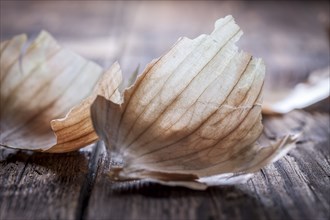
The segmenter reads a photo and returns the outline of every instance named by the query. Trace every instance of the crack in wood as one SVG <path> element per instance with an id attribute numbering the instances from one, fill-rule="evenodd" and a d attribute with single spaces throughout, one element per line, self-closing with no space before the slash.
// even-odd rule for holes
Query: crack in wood
<path id="1" fill-rule="evenodd" d="M 88 174 L 87 172 L 86 178 L 82 185 L 80 192 L 77 206 L 75 219 L 78 220 L 82 220 L 86 219 L 88 207 L 89 202 L 95 182 L 97 175 L 99 166 L 99 162 L 101 153 L 102 146 L 100 141 L 98 141 L 95 145 L 93 150 L 91 154 L 91 158 L 88 165 Z"/>

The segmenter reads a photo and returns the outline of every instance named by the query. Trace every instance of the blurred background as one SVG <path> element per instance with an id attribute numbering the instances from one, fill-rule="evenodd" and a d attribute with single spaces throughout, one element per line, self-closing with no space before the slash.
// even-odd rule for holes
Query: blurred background
<path id="1" fill-rule="evenodd" d="M 262 57 L 266 63 L 267 69 L 266 87 L 270 88 L 276 86 L 294 84 L 305 79 L 310 72 L 329 65 L 329 1 L 323 1 L 124 1 L 9 1 L 1 0 L 1 8 L 0 19 L 1 31 L 0 36 L 2 41 L 18 34 L 27 33 L 31 39 L 35 38 L 42 29 L 46 30 L 54 36 L 62 46 L 72 49 L 81 55 L 98 63 L 106 68 L 118 60 L 126 77 L 140 65 L 140 73 L 144 68 L 146 64 L 168 51 L 180 36 L 194 38 L 203 33 L 210 33 L 216 20 L 227 15 L 232 14 L 241 28 L 245 33 L 238 44 L 241 48 L 257 57 Z"/>

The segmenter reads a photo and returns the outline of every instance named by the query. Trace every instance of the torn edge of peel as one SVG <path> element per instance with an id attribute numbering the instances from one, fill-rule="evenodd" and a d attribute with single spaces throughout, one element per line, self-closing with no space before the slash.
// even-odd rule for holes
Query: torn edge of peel
<path id="1" fill-rule="evenodd" d="M 148 178 L 144 179 L 150 182 L 158 183 L 162 185 L 169 186 L 183 187 L 195 190 L 205 190 L 210 186 L 202 182 L 196 181 L 165 181 L 154 179 Z"/>
<path id="2" fill-rule="evenodd" d="M 126 170 L 121 167 L 116 169 L 111 170 L 109 175 L 113 180 L 118 181 L 145 180 L 170 186 L 178 186 L 185 187 L 196 190 L 204 190 L 211 186 L 228 186 L 236 184 L 241 184 L 245 183 L 254 176 L 255 173 L 263 167 L 269 164 L 276 162 L 284 156 L 291 150 L 296 147 L 296 143 L 298 139 L 302 134 L 301 131 L 300 133 L 290 134 L 283 137 L 268 146 L 260 146 L 259 151 L 268 150 L 267 155 L 259 163 L 245 169 L 240 172 L 234 173 L 223 173 L 215 175 L 203 177 L 197 177 L 194 179 L 183 181 L 178 179 L 166 180 L 156 178 L 151 175 L 148 175 L 148 172 L 165 173 L 164 171 L 160 172 L 156 170 L 146 170 L 147 173 L 145 175 L 141 175 L 137 172 L 125 173 Z M 180 173 L 167 173 L 170 175 L 180 175 Z M 181 175 L 188 175 L 190 174 L 184 173 Z M 124 173 L 120 172 L 124 170 Z M 195 175 L 194 173 L 189 175 Z"/>
<path id="3" fill-rule="evenodd" d="M 196 190 L 204 190 L 211 186 L 218 186 L 220 185 L 225 186 L 237 184 L 241 184 L 245 183 L 254 176 L 256 171 L 260 170 L 259 166 L 256 170 L 256 168 L 248 169 L 245 171 L 237 173 L 226 173 L 210 176 L 200 178 L 195 181 L 185 181 L 187 182 L 179 181 L 165 181 L 150 179 L 149 180 L 153 182 L 157 182 L 161 184 L 172 186 L 181 186 Z M 267 158 L 263 161 L 262 161 L 260 166 L 265 166 L 272 163 L 276 162 L 284 156 L 291 150 L 296 147 L 296 143 L 298 139 L 303 133 L 297 133 L 295 134 L 291 134 L 286 136 L 282 138 L 279 143 L 279 147 L 275 149 L 275 150 L 267 160 Z M 271 146 L 266 147 L 261 148 L 271 148 Z M 196 184 L 200 182 L 202 184 Z"/>
<path id="4" fill-rule="evenodd" d="M 132 73 L 136 75 L 135 80 L 130 83 L 129 87 L 126 88 L 120 93 L 121 97 L 121 102 L 117 103 L 115 104 L 117 104 L 121 107 L 122 104 L 124 104 L 126 95 L 129 95 L 126 93 L 134 92 L 134 88 L 138 86 L 145 76 L 148 71 L 147 70 L 151 68 L 169 51 L 177 44 L 180 40 L 185 39 L 192 41 L 198 41 L 199 39 L 200 38 L 209 37 L 213 40 L 217 42 L 218 42 L 218 40 L 216 36 L 217 34 L 218 29 L 221 29 L 221 26 L 225 24 L 230 22 L 234 20 L 233 16 L 232 15 L 228 15 L 225 17 L 217 20 L 214 25 L 213 31 L 209 34 L 202 34 L 193 39 L 186 37 L 179 37 L 169 50 L 166 50 L 160 57 L 152 59 L 146 66 L 142 72 L 137 71 Z M 235 36 L 232 40 L 234 43 L 238 41 L 240 41 L 239 40 L 243 34 L 243 32 L 239 27 L 235 21 L 234 24 L 239 30 Z M 262 63 L 264 61 L 259 58 L 255 58 L 261 60 Z M 257 106 L 260 103 L 256 103 Z M 237 47 L 236 43 L 234 45 Z"/>
<path id="5" fill-rule="evenodd" d="M 163 56 L 161 56 L 158 58 L 153 59 L 150 63 L 149 62 L 141 73 L 138 71 L 134 72 L 133 74 L 137 75 L 136 76 L 135 78 L 128 87 L 123 89 L 124 90 L 119 93 L 120 97 L 120 100 L 117 102 L 112 102 L 115 104 L 119 105 L 121 108 L 125 101 L 125 96 L 129 94 L 127 93 L 133 92 L 135 87 L 142 81 L 145 76 L 145 74 L 143 73 L 147 72 L 147 70 L 152 68 L 161 58 Z M 110 100 L 105 97 L 104 98 L 108 100 Z M 118 62 L 115 63 L 118 63 L 120 69 L 120 66 Z M 102 96 L 101 94 L 100 96 Z"/>
<path id="6" fill-rule="evenodd" d="M 183 174 L 177 173 L 170 173 L 155 171 L 145 170 L 141 170 L 142 173 L 137 172 L 129 173 L 125 173 L 126 170 L 121 167 L 112 166 L 108 176 L 114 181 L 124 182 L 129 181 L 144 181 L 169 186 L 175 186 L 189 188 L 195 190 L 204 190 L 208 188 L 208 186 L 206 183 L 199 181 L 198 177 L 192 174 L 182 173 Z M 166 179 L 166 175 L 172 175 L 179 177 L 177 180 L 173 179 L 167 176 L 168 179 Z M 156 178 L 157 175 L 164 178 Z M 120 171 L 125 171 L 123 172 Z"/>
<path id="7" fill-rule="evenodd" d="M 272 159 L 270 163 L 276 162 L 277 161 L 283 157 L 283 156 L 287 155 L 288 152 L 293 149 L 296 148 L 296 144 L 299 138 L 300 137 L 302 136 L 302 132 L 298 132 L 300 133 L 290 134 L 285 136 L 283 140 L 282 140 L 279 148 L 277 148 L 275 156 Z"/>
<path id="8" fill-rule="evenodd" d="M 233 185 L 236 184 L 243 183 L 247 182 L 250 178 L 252 178 L 254 174 L 252 173 L 222 173 L 224 174 L 220 174 L 206 177 L 201 177 L 198 181 L 208 185 L 207 186 L 229 185 Z"/>
<path id="9" fill-rule="evenodd" d="M 301 135 L 301 131 L 300 133 L 290 134 L 287 135 L 272 143 L 271 143 L 267 146 L 259 146 L 258 154 L 260 155 L 265 154 L 261 160 L 255 164 L 246 168 L 246 169 L 242 170 L 242 173 L 252 173 L 256 172 L 261 169 L 261 168 L 273 163 L 284 157 L 288 152 L 296 147 L 296 143 L 298 139 Z"/>

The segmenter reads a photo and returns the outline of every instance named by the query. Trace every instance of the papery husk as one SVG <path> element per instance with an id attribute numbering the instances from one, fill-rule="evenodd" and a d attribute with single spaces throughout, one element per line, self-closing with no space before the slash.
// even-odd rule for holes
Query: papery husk
<path id="1" fill-rule="evenodd" d="M 7 41 L 1 42 L 1 78 L 0 145 L 7 147 L 52 152 L 56 153 L 73 151 L 85 146 L 97 140 L 98 136 L 94 131 L 90 116 L 90 106 L 98 93 L 111 100 L 112 94 L 119 96 L 116 83 L 122 79 L 114 80 L 111 75 L 105 74 L 102 81 L 107 81 L 107 90 L 101 89 L 102 80 L 91 95 L 93 88 L 103 72 L 100 66 L 81 57 L 68 50 L 61 48 L 49 33 L 42 31 L 36 39 L 23 51 L 27 43 L 27 35 L 19 35 Z"/>
<path id="2" fill-rule="evenodd" d="M 330 67 L 328 67 L 321 69 L 315 71 L 310 74 L 306 82 L 300 83 L 295 86 L 292 90 L 286 91 L 284 95 L 279 97 L 274 97 L 276 94 L 269 94 L 268 97 L 265 101 L 262 108 L 262 113 L 266 115 L 283 114 L 287 113 L 295 109 L 304 109 L 330 97 Z M 267 92 L 271 93 L 271 91 Z"/>
<path id="3" fill-rule="evenodd" d="M 243 34 L 230 15 L 222 19 L 218 20 L 215 25 L 215 30 L 209 35 L 202 35 L 195 39 L 181 38 L 165 55 L 150 63 L 132 86 L 124 91 L 123 98 L 117 103 L 99 95 L 92 105 L 91 115 L 94 127 L 100 137 L 111 150 L 113 159 L 122 166 L 113 170 L 111 175 L 114 180 L 141 179 L 146 179 L 168 185 L 174 185 L 183 186 L 194 189 L 205 189 L 209 183 L 227 184 L 236 183 L 246 179 L 250 172 L 254 172 L 277 159 L 295 146 L 296 136 L 287 136 L 264 148 L 255 143 L 263 129 L 261 118 L 262 90 L 264 79 L 265 67 L 261 59 L 255 58 L 245 52 L 239 51 L 235 43 Z"/>

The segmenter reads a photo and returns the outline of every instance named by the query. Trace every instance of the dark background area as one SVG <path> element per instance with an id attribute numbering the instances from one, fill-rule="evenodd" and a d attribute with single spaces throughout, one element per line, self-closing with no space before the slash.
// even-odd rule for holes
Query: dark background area
<path id="1" fill-rule="evenodd" d="M 139 64 L 141 71 L 147 63 L 163 54 L 182 36 L 194 38 L 203 33 L 210 33 L 216 20 L 231 13 L 245 34 L 238 43 L 242 49 L 265 60 L 268 75 L 288 74 L 294 77 L 300 76 L 304 78 L 310 71 L 327 66 L 329 62 L 329 3 L 325 1 L 124 1 L 6 1 L 2 0 L 0 13 L 1 41 L 18 34 L 25 33 L 34 39 L 41 30 L 47 30 L 64 46 L 71 49 L 88 58 L 95 60 L 104 67 L 109 67 L 114 61 L 118 60 L 122 67 L 124 75 L 129 75 Z"/>

